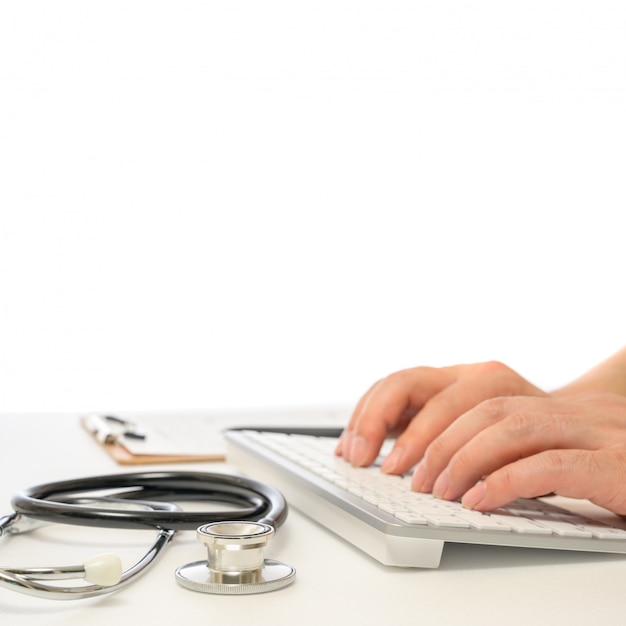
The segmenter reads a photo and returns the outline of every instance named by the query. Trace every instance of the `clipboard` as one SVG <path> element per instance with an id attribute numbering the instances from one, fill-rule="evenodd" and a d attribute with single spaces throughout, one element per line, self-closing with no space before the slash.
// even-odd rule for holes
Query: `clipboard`
<path id="1" fill-rule="evenodd" d="M 91 414 L 80 416 L 80 423 L 98 444 L 120 465 L 137 465 L 146 464 L 221 461 L 225 461 L 226 451 L 226 444 L 221 434 L 221 427 L 209 417 L 188 416 L 177 418 L 157 416 L 142 419 L 141 424 L 137 421 L 110 415 Z"/>

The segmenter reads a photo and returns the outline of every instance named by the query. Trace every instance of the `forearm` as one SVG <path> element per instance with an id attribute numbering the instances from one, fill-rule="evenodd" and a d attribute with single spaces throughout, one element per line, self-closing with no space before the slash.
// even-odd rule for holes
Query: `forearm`
<path id="1" fill-rule="evenodd" d="M 581 376 L 565 386 L 554 391 L 551 395 L 558 396 L 563 396 L 586 392 L 610 392 L 626 396 L 626 346 L 621 350 L 588 371 Z"/>

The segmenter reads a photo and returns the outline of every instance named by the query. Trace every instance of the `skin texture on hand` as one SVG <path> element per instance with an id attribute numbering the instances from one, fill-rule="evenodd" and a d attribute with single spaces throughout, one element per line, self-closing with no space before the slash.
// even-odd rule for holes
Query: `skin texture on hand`
<path id="1" fill-rule="evenodd" d="M 482 511 L 494 509 L 520 497 L 533 497 L 550 493 L 589 500 L 618 514 L 626 515 L 626 397 L 615 393 L 579 393 L 549 396 L 500 362 L 438 368 L 415 368 L 398 372 L 376 383 L 359 402 L 337 446 L 337 453 L 357 467 L 372 464 L 386 436 L 397 436 L 395 446 L 382 465 L 382 472 L 403 473 L 415 466 L 412 482 L 413 490 L 428 492 L 445 499 L 461 499 L 465 506 Z M 616 371 L 613 357 L 609 387 L 624 383 Z M 601 369 L 594 368 L 592 378 L 596 387 L 601 387 Z M 577 382 L 575 391 L 584 388 L 584 383 Z"/>

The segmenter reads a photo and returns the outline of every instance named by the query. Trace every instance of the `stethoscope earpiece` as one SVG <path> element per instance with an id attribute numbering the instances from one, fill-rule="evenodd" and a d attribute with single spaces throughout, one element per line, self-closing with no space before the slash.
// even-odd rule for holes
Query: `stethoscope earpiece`
<path id="1" fill-rule="evenodd" d="M 120 558 L 114 554 L 107 553 L 94 556 L 83 564 L 84 574 L 84 578 L 87 582 L 105 587 L 113 586 L 119 583 L 123 574 L 122 564 Z"/>
<path id="2" fill-rule="evenodd" d="M 179 567 L 176 571 L 176 581 L 185 588 L 205 593 L 224 594 L 252 594 L 277 590 L 293 582 L 296 572 L 292 566 L 274 560 L 264 559 L 264 549 L 274 534 L 274 528 L 266 523 L 243 521 L 229 521 L 206 524 L 197 529 L 197 539 L 207 547 L 207 560 L 192 563 Z"/>

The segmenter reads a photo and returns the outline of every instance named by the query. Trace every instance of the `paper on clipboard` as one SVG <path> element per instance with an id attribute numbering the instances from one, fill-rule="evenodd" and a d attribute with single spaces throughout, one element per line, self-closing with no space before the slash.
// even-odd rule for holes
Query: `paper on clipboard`
<path id="1" fill-rule="evenodd" d="M 221 461 L 225 459 L 226 451 L 226 444 L 222 436 L 223 421 L 207 415 L 195 416 L 186 415 L 180 417 L 153 415 L 136 420 L 91 414 L 81 417 L 81 423 L 115 460 L 121 464 L 137 464 L 212 461 Z M 124 436 L 127 429 L 134 436 Z M 141 438 L 136 437 L 136 433 L 141 433 Z"/>
<path id="2" fill-rule="evenodd" d="M 141 439 L 123 437 L 118 441 L 131 453 L 137 455 L 169 455 L 182 456 L 225 455 L 226 445 L 221 434 L 221 426 L 214 418 L 207 417 L 187 417 L 175 419 L 156 418 L 152 417 L 140 422 L 145 438 Z"/>

